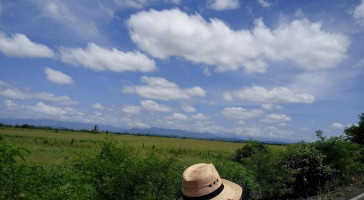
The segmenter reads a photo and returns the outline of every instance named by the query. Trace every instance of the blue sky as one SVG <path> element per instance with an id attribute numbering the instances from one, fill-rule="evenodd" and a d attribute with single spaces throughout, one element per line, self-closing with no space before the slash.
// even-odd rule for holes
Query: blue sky
<path id="1" fill-rule="evenodd" d="M 40 0 L 0 0 L 0 118 L 23 119 L 49 119 L 104 124 L 127 128 L 141 128 L 156 127 L 180 129 L 199 132 L 209 132 L 222 136 L 300 140 L 310 141 L 315 140 L 315 131 L 321 129 L 328 136 L 340 135 L 347 126 L 357 123 L 358 117 L 364 110 L 364 95 L 362 87 L 364 82 L 364 0 L 184 0 Z"/>

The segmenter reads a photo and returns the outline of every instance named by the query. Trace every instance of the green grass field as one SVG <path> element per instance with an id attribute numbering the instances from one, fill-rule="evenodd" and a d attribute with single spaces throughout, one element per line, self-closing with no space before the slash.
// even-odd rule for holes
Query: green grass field
<path id="1" fill-rule="evenodd" d="M 74 161 L 85 156 L 95 154 L 99 152 L 101 144 L 105 139 L 106 133 L 94 134 L 86 132 L 45 130 L 35 129 L 29 129 L 6 127 L 0 127 L 0 136 L 10 144 L 16 145 L 30 150 L 24 161 L 30 164 L 49 165 L 59 165 Z M 191 162 L 212 162 L 216 159 L 224 159 L 231 158 L 234 154 L 235 150 L 242 147 L 244 143 L 217 141 L 190 139 L 144 136 L 120 134 L 116 134 L 112 137 L 118 142 L 120 146 L 129 146 L 141 151 L 143 153 L 154 151 L 161 155 L 170 156 L 176 156 L 183 160 Z M 273 145 L 268 145 L 272 150 L 279 151 L 285 149 L 285 146 Z"/>

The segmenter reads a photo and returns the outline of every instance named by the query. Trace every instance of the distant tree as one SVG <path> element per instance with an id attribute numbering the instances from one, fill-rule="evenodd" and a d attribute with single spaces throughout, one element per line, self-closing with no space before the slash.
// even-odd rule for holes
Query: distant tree
<path id="1" fill-rule="evenodd" d="M 324 136 L 323 135 L 323 131 L 322 130 L 318 130 L 314 133 L 316 133 L 316 135 L 320 140 L 321 141 L 325 141 L 326 137 Z"/>
<path id="2" fill-rule="evenodd" d="M 360 120 L 358 123 L 358 125 L 353 125 L 345 129 L 344 131 L 347 137 L 347 139 L 354 143 L 361 144 L 359 145 L 364 145 L 364 113 L 360 114 L 362 115 L 359 115 Z"/>
<path id="3" fill-rule="evenodd" d="M 243 147 L 236 150 L 234 160 L 235 162 L 244 163 L 244 159 L 249 158 L 253 156 L 258 153 L 268 153 L 269 150 L 268 147 L 261 143 L 257 141 L 249 141 L 248 143 L 243 146 Z"/>
<path id="4" fill-rule="evenodd" d="M 99 133 L 99 129 L 97 125 L 94 125 L 94 127 L 91 131 L 91 133 L 95 134 Z"/>

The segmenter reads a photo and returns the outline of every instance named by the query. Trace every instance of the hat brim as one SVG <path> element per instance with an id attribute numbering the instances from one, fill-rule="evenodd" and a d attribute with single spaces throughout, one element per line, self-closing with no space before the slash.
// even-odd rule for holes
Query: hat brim
<path id="1" fill-rule="evenodd" d="M 222 179 L 222 181 L 224 185 L 224 190 L 217 196 L 211 199 L 212 200 L 240 200 L 241 196 L 242 196 L 243 190 L 241 186 L 235 183 L 225 179 Z"/>
<path id="2" fill-rule="evenodd" d="M 210 199 L 212 200 L 240 200 L 240 199 L 242 196 L 243 192 L 243 188 L 239 185 L 235 183 L 225 179 L 222 179 L 223 185 L 224 183 L 224 188 L 222 192 L 220 194 L 213 198 Z M 183 200 L 183 197 L 182 197 L 178 200 Z"/>

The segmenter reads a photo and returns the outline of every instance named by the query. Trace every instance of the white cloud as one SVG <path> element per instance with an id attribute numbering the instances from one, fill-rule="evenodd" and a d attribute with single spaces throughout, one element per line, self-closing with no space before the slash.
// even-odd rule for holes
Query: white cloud
<path id="1" fill-rule="evenodd" d="M 338 130 L 342 130 L 346 127 L 340 123 L 336 123 L 338 122 L 334 123 L 330 125 L 330 129 Z"/>
<path id="2" fill-rule="evenodd" d="M 42 113 L 50 115 L 63 115 L 67 113 L 67 111 L 65 111 L 65 110 L 58 107 L 48 105 L 44 104 L 46 103 L 40 102 L 34 107 L 33 106 L 33 111 L 40 113 Z"/>
<path id="3" fill-rule="evenodd" d="M 94 104 L 92 104 L 92 106 L 93 108 L 101 110 L 102 110 L 106 108 L 98 102 Z"/>
<path id="4" fill-rule="evenodd" d="M 191 116 L 192 119 L 201 120 L 206 120 L 210 118 L 200 113 L 198 113 L 196 114 Z"/>
<path id="5" fill-rule="evenodd" d="M 49 58 L 54 58 L 55 56 L 53 50 L 49 48 L 45 45 L 36 43 L 28 39 L 26 35 L 17 33 L 12 35 L 11 38 L 7 37 L 4 33 L 0 32 L 0 52 L 1 52 L 6 55 L 12 57 L 28 57 Z"/>
<path id="6" fill-rule="evenodd" d="M 227 10 L 236 9 L 240 7 L 239 0 L 208 0 L 208 8 L 213 9 L 219 11 L 223 10 Z"/>
<path id="7" fill-rule="evenodd" d="M 67 75 L 60 71 L 54 70 L 48 67 L 46 67 L 44 71 L 46 73 L 47 77 L 48 80 L 55 83 L 60 84 L 73 84 L 73 81 L 71 77 Z"/>
<path id="8" fill-rule="evenodd" d="M 167 118 L 167 119 L 176 120 L 183 121 L 188 120 L 188 117 L 186 115 L 179 113 L 173 113 L 173 115 L 172 116 Z"/>
<path id="9" fill-rule="evenodd" d="M 159 104 L 151 100 L 140 101 L 142 107 L 147 110 L 152 112 L 156 111 L 157 112 L 172 112 L 172 108 L 169 108 L 171 107 L 165 105 Z"/>
<path id="10" fill-rule="evenodd" d="M 310 131 L 310 128 L 306 127 L 303 127 L 299 129 L 302 131 Z"/>
<path id="11" fill-rule="evenodd" d="M 320 23 L 313 23 L 305 19 L 292 21 L 291 23 L 281 24 L 273 30 L 265 26 L 262 19 L 257 19 L 252 30 L 245 29 L 235 30 L 232 29 L 222 21 L 218 19 L 211 19 L 208 21 L 198 14 L 189 15 L 177 9 L 159 11 L 153 10 L 140 12 L 131 16 L 128 22 L 131 38 L 137 44 L 139 48 L 148 52 L 153 56 L 158 58 L 165 59 L 171 56 L 180 56 L 187 60 L 197 63 L 202 63 L 217 66 L 218 71 L 236 70 L 242 67 L 247 72 L 265 72 L 268 66 L 268 62 L 277 62 L 291 63 L 295 66 L 304 70 L 321 70 L 336 67 L 346 56 L 346 52 L 350 44 L 349 38 L 339 33 L 334 33 L 323 31 Z"/>
<path id="12" fill-rule="evenodd" d="M 196 112 L 196 110 L 193 106 L 189 105 L 183 105 L 182 108 L 185 112 Z"/>
<path id="13" fill-rule="evenodd" d="M 176 84 L 165 79 L 160 77 L 149 77 L 143 76 L 141 79 L 142 82 L 146 83 L 146 85 L 134 86 L 128 86 L 123 88 L 122 92 L 126 93 L 137 94 L 145 98 L 153 99 L 166 100 L 185 99 L 189 99 L 196 96 L 199 97 L 203 97 L 207 94 L 202 88 L 197 86 L 190 88 L 180 89 Z"/>
<path id="14" fill-rule="evenodd" d="M 300 8 L 296 10 L 295 15 L 297 17 L 304 17 L 305 16 L 301 8 Z"/>
<path id="15" fill-rule="evenodd" d="M 258 86 L 254 86 L 249 88 L 244 88 L 240 90 L 236 90 L 230 91 L 223 93 L 223 98 L 228 101 L 239 100 L 243 100 L 253 102 L 257 102 L 278 103 L 312 103 L 315 101 L 315 97 L 311 94 L 307 93 L 297 93 L 287 88 L 283 87 L 278 87 L 268 90 L 262 87 Z"/>
<path id="16" fill-rule="evenodd" d="M 291 118 L 286 115 L 282 114 L 268 114 L 270 115 L 266 115 L 261 121 L 263 122 L 272 123 L 280 123 L 284 122 L 291 121 Z"/>
<path id="17" fill-rule="evenodd" d="M 264 8 L 268 8 L 273 5 L 268 1 L 266 0 L 257 0 L 258 4 Z"/>
<path id="18" fill-rule="evenodd" d="M 76 105 L 77 101 L 72 100 L 71 98 L 65 95 L 61 96 L 56 96 L 53 94 L 45 92 L 36 93 L 32 93 L 27 91 L 23 91 L 13 87 L 9 86 L 10 87 L 4 88 L 0 87 L 0 96 L 3 96 L 14 99 L 26 100 L 27 99 L 35 99 L 52 102 L 64 105 Z"/>
<path id="19" fill-rule="evenodd" d="M 360 5 L 359 5 L 355 8 L 353 12 L 353 16 L 357 22 L 360 26 L 364 27 L 364 0 L 362 0 Z"/>
<path id="20" fill-rule="evenodd" d="M 92 70 L 99 71 L 110 70 L 116 72 L 132 71 L 149 72 L 154 71 L 156 68 L 154 60 L 150 59 L 142 53 L 138 52 L 123 52 L 116 49 L 107 49 L 99 46 L 93 43 L 89 43 L 85 49 L 79 48 L 67 48 L 63 47 L 59 48 L 60 54 L 60 58 L 63 62 L 74 65 L 79 66 L 83 66 Z"/>
<path id="21" fill-rule="evenodd" d="M 239 120 L 254 118 L 256 118 L 262 116 L 264 113 L 265 112 L 259 109 L 248 110 L 240 107 L 227 107 L 222 110 L 222 114 L 226 117 Z"/>
<path id="22" fill-rule="evenodd" d="M 262 108 L 266 110 L 277 110 L 282 109 L 282 106 L 270 103 L 265 103 L 261 105 Z"/>
<path id="23" fill-rule="evenodd" d="M 141 109 L 139 106 L 131 105 L 125 105 L 122 109 L 123 112 L 130 114 L 139 114 Z"/>
<path id="24" fill-rule="evenodd" d="M 359 68 L 360 68 L 364 67 L 364 58 L 362 59 L 361 59 L 353 66 Z"/>

